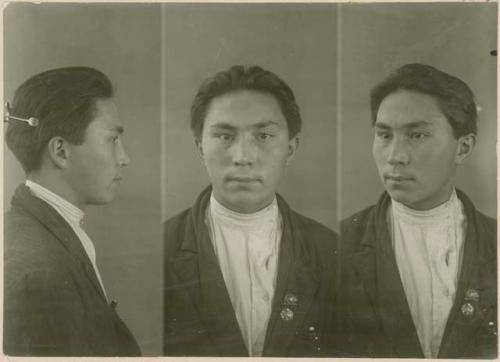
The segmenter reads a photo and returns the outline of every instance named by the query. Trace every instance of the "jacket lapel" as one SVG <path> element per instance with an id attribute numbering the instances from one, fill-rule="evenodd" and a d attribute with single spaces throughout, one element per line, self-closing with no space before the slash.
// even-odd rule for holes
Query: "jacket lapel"
<path id="1" fill-rule="evenodd" d="M 485 311 L 498 302 L 496 292 L 497 284 L 495 276 L 496 270 L 496 256 L 483 251 L 482 246 L 488 243 L 482 231 L 477 228 L 478 222 L 476 215 L 475 208 L 465 195 L 457 190 L 458 195 L 464 206 L 467 220 L 467 227 L 461 271 L 454 303 L 447 322 L 439 353 L 439 358 L 459 358 L 470 339 L 480 326 L 486 316 Z M 466 306 L 473 306 L 470 314 L 464 313 L 461 309 Z M 477 291 L 477 301 L 469 295 L 470 291 Z"/>
<path id="2" fill-rule="evenodd" d="M 182 245 L 182 251 L 179 257 L 172 261 L 172 266 L 178 278 L 186 287 L 204 328 L 203 332 L 211 339 L 219 354 L 223 356 L 248 356 L 248 354 L 224 280 L 210 239 L 204 217 L 210 194 L 205 191 L 193 208 L 189 222 L 184 233 L 185 238 Z"/>
<path id="3" fill-rule="evenodd" d="M 273 301 L 273 306 L 266 334 L 263 356 L 286 356 L 293 339 L 302 328 L 319 284 L 319 273 L 311 263 L 308 251 L 303 247 L 305 243 L 303 233 L 299 229 L 284 201 L 278 196 L 278 203 L 283 221 L 283 232 L 280 247 L 280 252 L 278 266 L 277 284 Z M 296 302 L 291 301 L 290 297 L 296 297 Z"/>
<path id="4" fill-rule="evenodd" d="M 350 259 L 354 268 L 357 272 L 366 292 L 369 296 L 374 309 L 378 315 L 383 331 L 388 338 L 390 351 L 386 351 L 394 357 L 424 357 L 409 308 L 392 247 L 391 239 L 387 225 L 386 216 L 390 201 L 389 197 L 385 193 L 378 204 L 375 212 L 369 220 L 361 242 L 362 250 L 352 255 Z"/>
<path id="5" fill-rule="evenodd" d="M 42 200 L 33 195 L 27 186 L 21 185 L 16 191 L 12 202 L 15 206 L 23 208 L 48 229 L 60 242 L 68 252 L 82 267 L 86 275 L 89 279 L 98 293 L 105 301 L 106 298 L 98 280 L 91 262 L 83 247 L 81 242 L 70 226 L 55 209 Z"/>

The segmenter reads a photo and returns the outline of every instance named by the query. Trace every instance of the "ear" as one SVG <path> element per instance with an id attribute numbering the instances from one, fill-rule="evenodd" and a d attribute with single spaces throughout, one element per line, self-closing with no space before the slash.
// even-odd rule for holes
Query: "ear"
<path id="1" fill-rule="evenodd" d="M 56 167 L 64 169 L 69 167 L 70 150 L 68 146 L 68 142 L 61 137 L 58 136 L 51 138 L 47 145 L 49 158 L 56 166 Z"/>
<path id="2" fill-rule="evenodd" d="M 198 153 L 199 156 L 202 161 L 203 163 L 204 161 L 204 154 L 201 140 L 199 139 L 195 139 L 195 143 Z"/>
<path id="3" fill-rule="evenodd" d="M 472 152 L 474 148 L 476 141 L 476 135 L 472 133 L 464 136 L 462 136 L 458 139 L 457 152 L 455 157 L 455 161 L 457 164 L 461 164 Z"/>
<path id="4" fill-rule="evenodd" d="M 299 137 L 300 136 L 296 135 L 288 141 L 288 154 L 286 164 L 289 165 L 294 157 L 297 149 L 298 149 L 299 145 Z"/>

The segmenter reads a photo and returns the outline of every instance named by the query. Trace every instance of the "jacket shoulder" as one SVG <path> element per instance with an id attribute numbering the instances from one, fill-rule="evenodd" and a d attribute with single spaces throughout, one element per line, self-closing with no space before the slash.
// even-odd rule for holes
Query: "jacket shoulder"
<path id="1" fill-rule="evenodd" d="M 372 205 L 362 210 L 357 212 L 346 218 L 341 221 L 341 226 L 340 237 L 342 245 L 342 248 L 349 249 L 357 249 L 362 238 L 367 229 L 368 225 L 373 218 L 373 215 L 375 211 L 375 205 Z"/>
<path id="2" fill-rule="evenodd" d="M 497 251 L 497 220 L 486 215 L 481 212 L 476 211 L 476 223 L 477 223 L 476 227 L 479 233 L 485 236 L 482 239 L 486 240 L 487 245 L 486 247 L 492 255 L 496 255 Z"/>
<path id="3" fill-rule="evenodd" d="M 341 232 L 345 229 L 352 228 L 356 228 L 361 226 L 359 225 L 363 225 L 373 212 L 375 206 L 373 205 L 372 205 L 362 210 L 357 212 L 346 218 L 341 221 Z"/>
<path id="4" fill-rule="evenodd" d="M 62 247 L 57 241 L 55 237 L 46 226 L 29 214 L 16 209 L 12 209 L 4 215 L 4 257 L 6 269 L 13 267 L 26 269 L 27 273 L 30 270 L 38 270 L 41 268 L 48 269 L 56 267 L 58 265 L 55 261 Z"/>
<path id="5" fill-rule="evenodd" d="M 317 246 L 337 249 L 338 237 L 337 233 L 331 229 L 320 223 L 312 219 L 302 215 L 292 210 L 291 211 L 293 218 L 293 222 L 296 222 L 308 240 L 314 240 L 314 242 Z"/>
<path id="6" fill-rule="evenodd" d="M 182 242 L 185 231 L 188 224 L 189 223 L 191 208 L 187 209 L 165 221 L 163 225 L 163 231 L 164 243 L 166 255 L 173 255 L 172 253 L 176 251 L 180 247 L 180 243 Z"/>

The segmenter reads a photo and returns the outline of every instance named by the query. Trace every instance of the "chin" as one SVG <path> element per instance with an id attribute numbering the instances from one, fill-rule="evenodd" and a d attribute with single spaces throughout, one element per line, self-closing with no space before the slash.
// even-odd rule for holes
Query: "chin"
<path id="1" fill-rule="evenodd" d="M 226 199 L 227 207 L 233 211 L 241 213 L 251 213 L 256 212 L 260 210 L 265 207 L 264 202 L 262 199 L 256 200 L 255 195 L 248 195 L 241 197 L 233 197 Z"/>
<path id="2" fill-rule="evenodd" d="M 409 207 L 416 202 L 419 202 L 412 197 L 411 196 L 408 191 L 396 190 L 387 190 L 391 198 L 392 199 Z"/>

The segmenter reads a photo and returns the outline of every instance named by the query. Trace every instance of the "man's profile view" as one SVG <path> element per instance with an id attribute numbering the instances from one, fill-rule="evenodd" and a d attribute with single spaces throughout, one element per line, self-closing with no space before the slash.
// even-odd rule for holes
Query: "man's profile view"
<path id="1" fill-rule="evenodd" d="M 4 354 L 19 356 L 135 356 L 141 354 L 137 342 L 115 311 L 116 303 L 109 300 L 97 266 L 94 244 L 85 231 L 83 221 L 87 206 L 105 204 L 113 200 L 122 176 L 122 169 L 130 162 L 120 138 L 124 129 L 113 99 L 113 88 L 109 79 L 102 72 L 86 67 L 70 67 L 50 70 L 36 75 L 25 81 L 16 91 L 11 107 L 7 106 L 5 119 L 8 123 L 6 142 L 26 172 L 26 181 L 18 187 L 12 199 L 11 209 L 4 215 Z"/>

